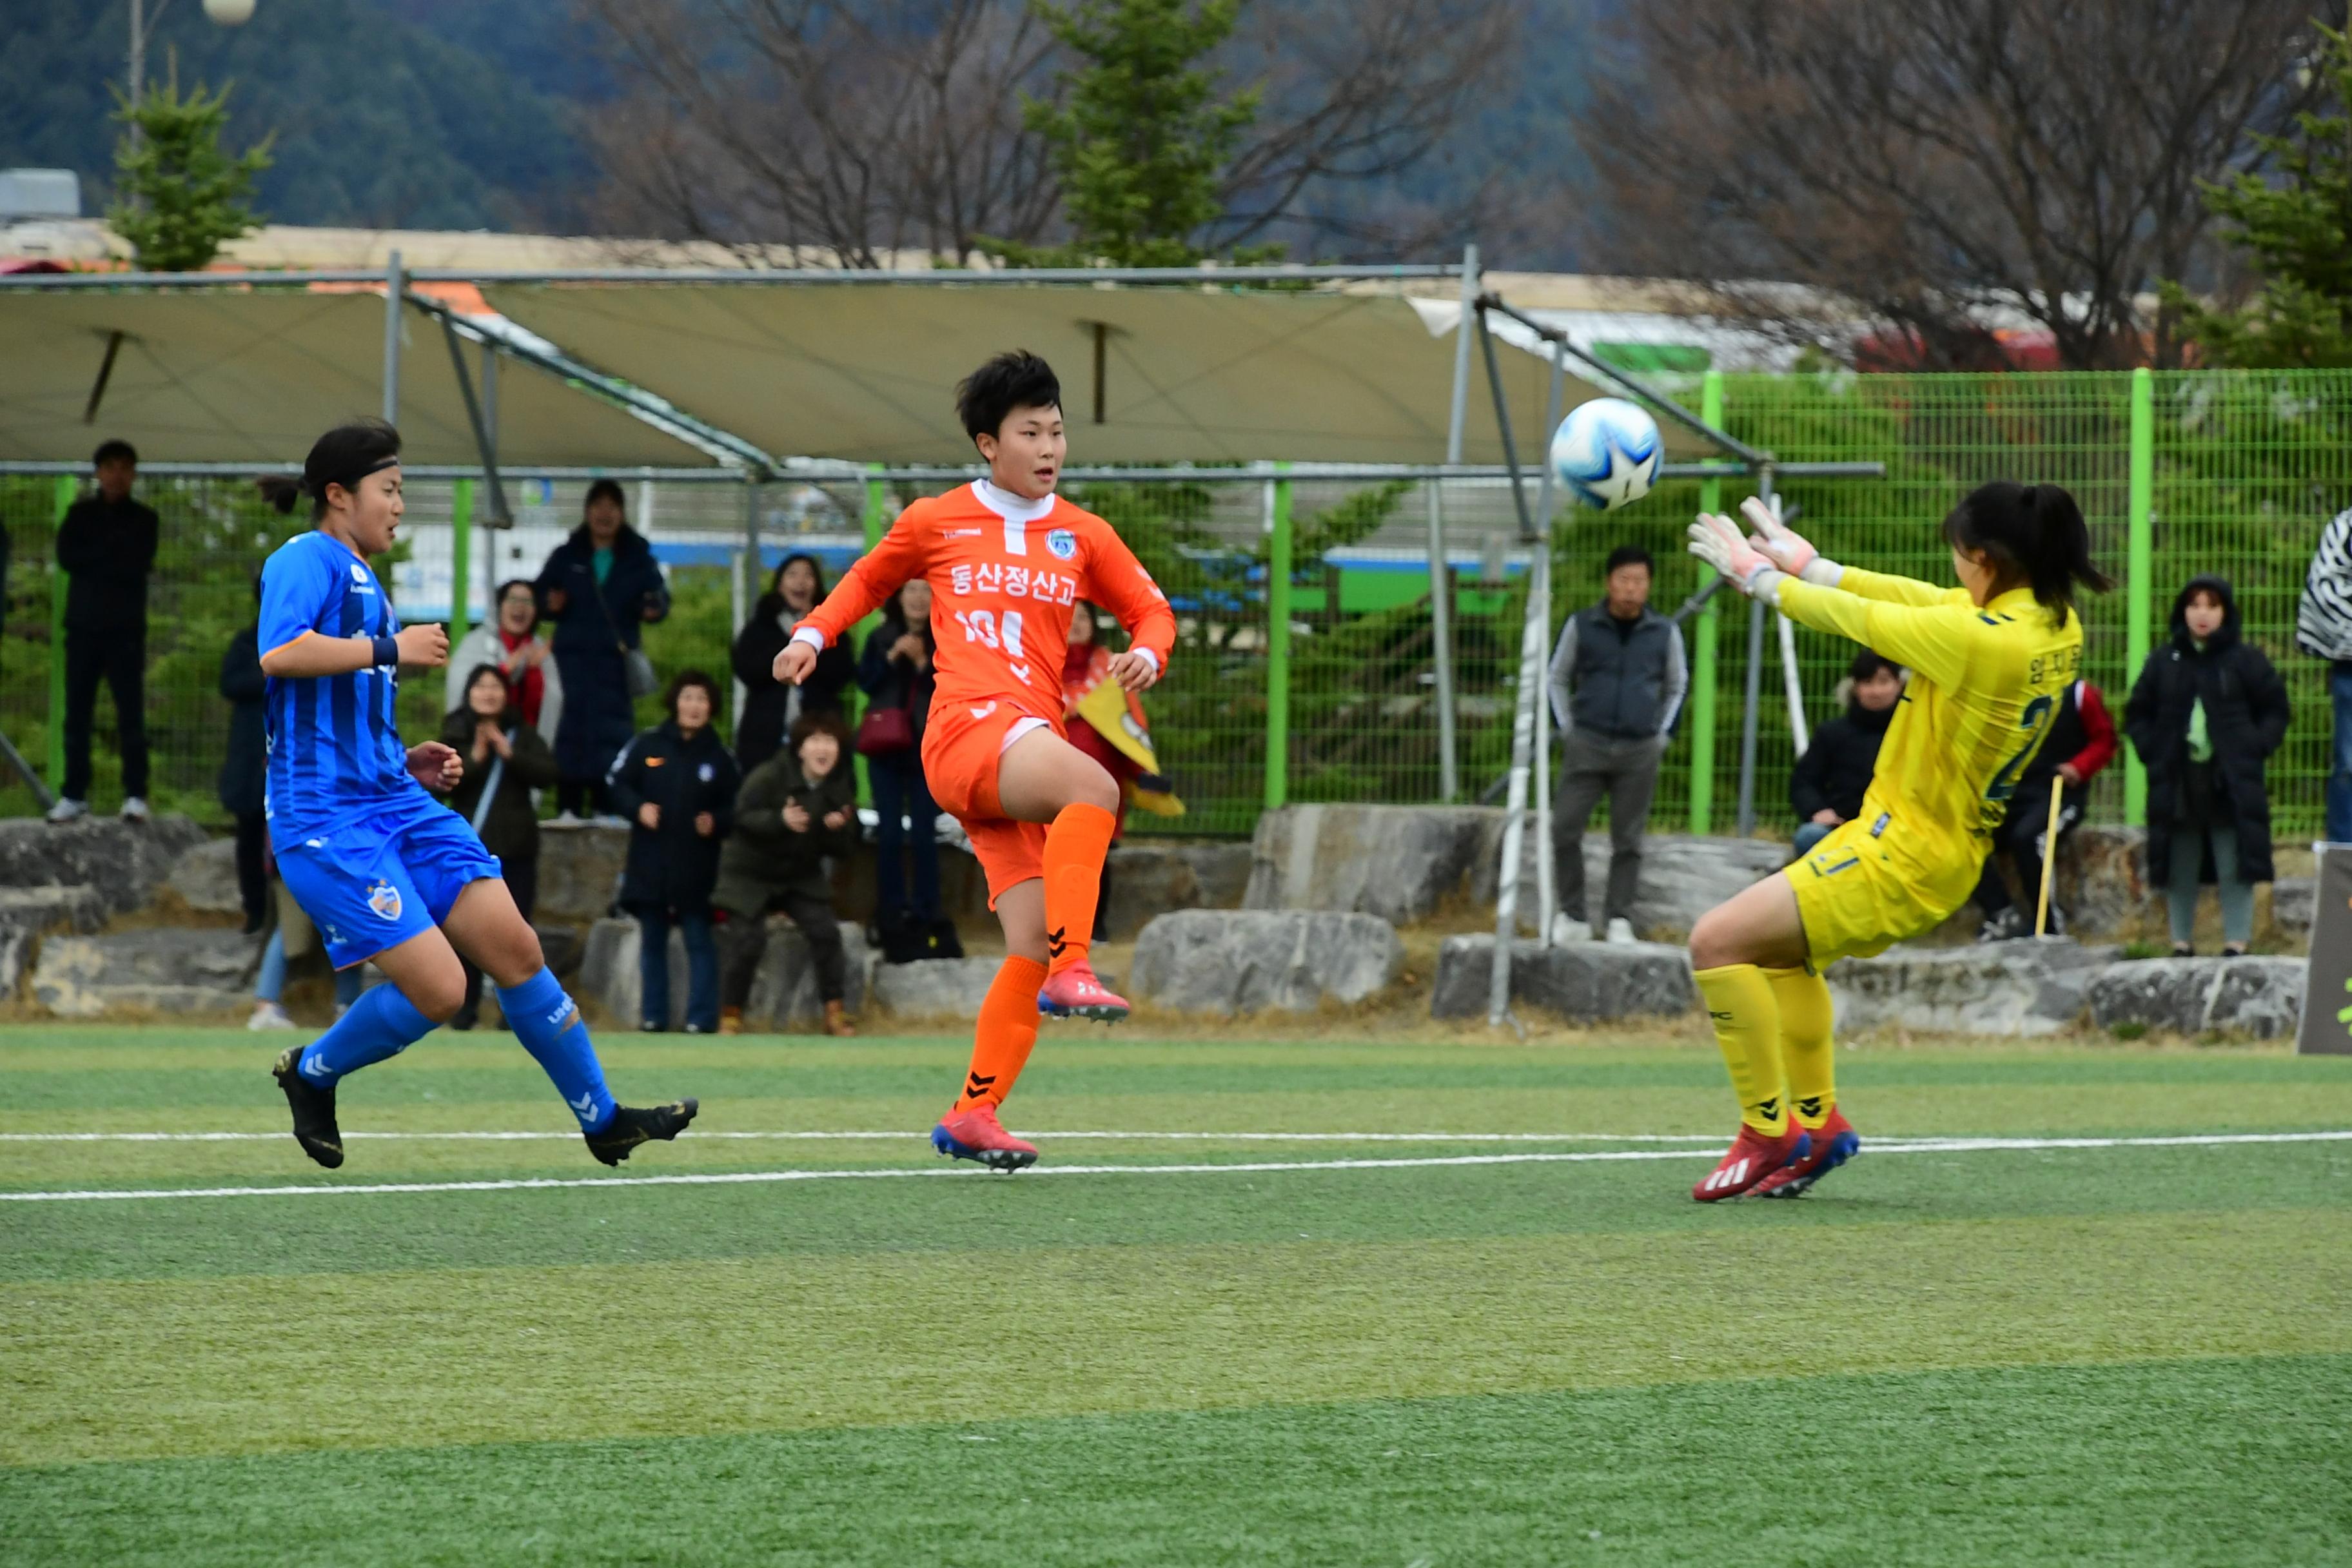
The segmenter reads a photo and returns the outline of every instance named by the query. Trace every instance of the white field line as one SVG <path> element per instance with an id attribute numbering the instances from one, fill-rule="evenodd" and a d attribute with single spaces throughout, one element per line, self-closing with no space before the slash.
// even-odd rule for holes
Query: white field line
<path id="1" fill-rule="evenodd" d="M 454 1193 L 595 1187 L 756 1184 L 799 1182 L 984 1177 L 990 1172 L 931 1166 L 918 1168 L 684 1173 L 638 1177 L 530 1178 L 445 1182 L 0 1193 L 0 1202 L 68 1202 L 162 1199 Z M 1031 1168 L 1029 1176 L 1234 1174 L 1688 1159 L 1706 1152 L 1688 1149 L 1638 1149 L 1564 1152 L 1530 1152 L 1406 1158 L 1172 1164 L 1043 1165 Z M 2096 1150 L 2352 1142 L 2352 1130 L 2301 1132 L 2189 1135 L 2168 1137 L 1990 1138 L 1930 1142 L 1879 1142 L 1865 1145 L 1865 1152 L 1881 1154 L 1969 1152 L 1984 1151 Z"/>
<path id="2" fill-rule="evenodd" d="M 1685 1134 L 1571 1132 L 1274 1132 L 1063 1131 L 1032 1130 L 1015 1133 L 1028 1139 L 1238 1142 L 1459 1142 L 1475 1143 L 1558 1142 L 1719 1143 L 1720 1134 Z M 154 1131 L 0 1132 L 0 1142 L 261 1142 L 285 1139 L 286 1131 Z M 723 1140 L 810 1141 L 894 1141 L 927 1139 L 928 1131 L 904 1128 L 886 1131 L 692 1131 L 695 1141 Z M 569 1131 L 345 1131 L 345 1141 L 573 1141 L 579 1133 Z"/>

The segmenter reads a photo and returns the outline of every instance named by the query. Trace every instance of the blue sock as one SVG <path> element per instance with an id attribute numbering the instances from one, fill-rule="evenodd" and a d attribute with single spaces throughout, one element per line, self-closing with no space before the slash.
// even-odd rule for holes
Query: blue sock
<path id="1" fill-rule="evenodd" d="M 306 1079 L 320 1088 L 332 1088 L 342 1076 L 401 1052 L 436 1026 L 392 984 L 382 984 L 365 991 L 337 1023 L 302 1054 L 299 1069 Z"/>
<path id="2" fill-rule="evenodd" d="M 502 1013 L 515 1035 L 552 1080 L 584 1131 L 599 1132 L 610 1124 L 616 1110 L 586 1028 L 573 1003 L 551 971 L 544 967 L 518 987 L 497 987 Z"/>

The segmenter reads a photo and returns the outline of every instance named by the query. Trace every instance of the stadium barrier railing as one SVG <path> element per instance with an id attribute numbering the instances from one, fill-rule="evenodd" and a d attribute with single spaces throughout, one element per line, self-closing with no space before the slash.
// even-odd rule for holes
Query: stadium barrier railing
<path id="1" fill-rule="evenodd" d="M 2317 831 L 2331 750 L 2326 666 L 2293 647 L 2296 599 L 2320 525 L 2352 500 L 2352 371 L 1940 375 L 1705 375 L 1691 388 L 1728 431 L 1787 461 L 1881 461 L 1884 479 L 1782 480 L 1805 531 L 1838 560 L 1945 581 L 1951 570 L 1936 523 L 1968 487 L 1992 478 L 2065 484 L 2079 498 L 2117 591 L 2086 605 L 2087 667 L 2119 721 L 2131 679 L 2188 577 L 2219 571 L 2236 584 L 2246 636 L 2269 652 L 2287 679 L 2295 717 L 2269 772 L 2274 822 L 2283 837 Z M 1294 802 L 1436 803 L 1441 797 L 1425 485 L 1435 485 L 1445 532 L 1461 800 L 1481 799 L 1506 770 L 1527 557 L 1506 483 L 1496 479 L 1370 479 L 1265 467 L 1070 483 L 1067 493 L 1116 524 L 1167 589 L 1183 630 L 1168 679 L 1147 698 L 1154 741 L 1188 812 L 1131 819 L 1137 833 L 1246 834 L 1266 807 Z M 670 578 L 676 607 L 646 638 L 662 674 L 695 664 L 724 678 L 732 635 L 782 555 L 806 549 L 835 579 L 908 500 L 951 487 L 953 477 L 783 476 L 751 485 L 731 470 L 613 470 Z M 163 516 L 163 545 L 150 590 L 148 716 L 158 806 L 220 820 L 214 787 L 229 715 L 216 689 L 221 649 L 253 617 L 253 579 L 268 552 L 305 524 L 261 503 L 248 466 L 149 463 L 138 493 Z M 499 581 L 530 576 L 578 518 L 591 470 L 506 473 L 512 527 L 481 527 L 483 491 L 463 470 L 410 469 L 403 542 L 384 572 L 404 619 L 483 618 Z M 54 784 L 61 768 L 64 580 L 52 563 L 57 520 L 88 479 L 79 468 L 0 462 L 0 515 L 13 547 L 0 647 L 0 727 Z M 1685 623 L 1694 685 L 1661 779 L 1652 822 L 1662 829 L 1730 831 L 1738 787 L 1746 614 L 1719 597 Z M 1601 560 L 1618 543 L 1645 546 L 1659 564 L 1653 601 L 1669 610 L 1697 585 L 1681 535 L 1695 510 L 1737 502 L 1738 480 L 1673 479 L 1619 514 L 1562 511 L 1554 537 L 1556 619 L 1599 597 Z M 1786 833 L 1792 741 L 1776 670 L 1766 671 L 1754 788 L 1759 831 Z M 1833 638 L 1799 631 L 1800 679 L 1812 724 L 1828 719 L 1850 650 Z M 2137 820 L 2136 768 L 2120 762 L 2092 790 L 2094 821 Z M 429 735 L 441 715 L 441 680 L 412 677 L 402 688 L 404 732 Z M 96 805 L 118 802 L 111 702 L 100 696 Z M 33 812 L 34 796 L 13 778 L 0 788 L 0 816 Z"/>

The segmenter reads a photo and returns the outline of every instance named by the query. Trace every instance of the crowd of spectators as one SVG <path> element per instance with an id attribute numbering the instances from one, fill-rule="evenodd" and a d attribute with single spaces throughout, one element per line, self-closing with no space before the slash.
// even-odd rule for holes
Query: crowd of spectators
<path id="1" fill-rule="evenodd" d="M 844 949 L 830 870 L 860 843 L 853 752 L 864 758 L 877 820 L 876 936 L 888 963 L 961 954 L 942 901 L 937 815 L 919 758 L 934 679 L 929 585 L 917 581 L 891 597 L 860 648 L 829 647 L 803 686 L 779 685 L 770 671 L 792 628 L 826 593 L 822 563 L 804 552 L 785 557 L 732 642 L 730 663 L 745 693 L 731 747 L 720 738 L 721 685 L 699 669 L 678 672 L 663 690 L 664 721 L 639 733 L 633 710 L 656 686 L 643 632 L 670 612 L 667 584 L 615 481 L 599 479 L 585 492 L 581 521 L 533 578 L 499 584 L 493 615 L 451 649 L 441 738 L 466 757 L 466 777 L 449 803 L 481 833 L 526 917 L 534 905 L 541 827 L 625 826 L 631 841 L 616 903 L 642 925 L 644 1026 L 668 1023 L 668 932 L 679 931 L 688 959 L 687 1028 L 738 1029 L 773 915 L 788 918 L 809 942 L 828 1030 L 847 1035 Z M 2174 599 L 2167 637 L 2136 675 L 2123 728 L 2147 774 L 2148 883 L 2164 889 L 2175 952 L 2190 952 L 2200 888 L 2218 889 L 2226 953 L 2243 952 L 2252 938 L 2253 886 L 2273 878 L 2266 764 L 2289 724 L 2285 685 L 2263 651 L 2245 640 L 2231 584 L 2210 573 L 2191 578 Z M 1561 899 L 1554 939 L 1630 941 L 1648 810 L 1689 680 L 1680 626 L 1651 607 L 1652 558 L 1628 544 L 1607 557 L 1603 596 L 1566 618 L 1548 679 L 1561 750 L 1552 848 Z M 92 721 L 100 686 L 114 699 L 125 818 L 148 816 L 144 700 L 147 587 L 160 541 L 157 514 L 135 498 L 137 452 L 111 439 L 95 452 L 92 487 L 61 520 L 55 558 L 69 576 L 63 619 L 65 787 L 49 820 L 68 823 L 89 812 Z M 2067 688 L 2042 748 L 2018 778 L 1979 879 L 1980 941 L 2032 934 L 2041 902 L 2053 796 L 2061 841 L 2082 822 L 2088 786 L 2116 753 L 2116 732 L 2097 687 L 2083 679 Z M 256 1027 L 281 1026 L 285 963 L 315 941 L 273 875 L 263 799 L 265 688 L 253 626 L 230 639 L 218 684 L 232 715 L 217 793 L 236 828 L 236 864 L 246 931 L 276 927 L 257 993 Z M 1795 763 L 1790 787 L 1797 857 L 1858 814 L 1905 679 L 1892 660 L 1862 651 L 1838 693 L 1842 708 Z M 2298 609 L 2297 647 L 2330 661 L 2336 740 L 2326 808 L 2328 842 L 2352 843 L 2352 510 L 2325 526 Z M 1600 921 L 1586 905 L 1582 836 L 1602 796 L 1610 800 L 1610 867 Z M 1081 604 L 1073 620 L 1066 686 L 1081 692 L 1101 651 L 1094 610 Z M 1140 767 L 1082 722 L 1072 734 L 1122 780 Z M 473 1026 L 480 977 L 472 974 L 458 1027 Z M 846 715 L 851 685 L 864 696 L 854 734 Z M 2048 929 L 2063 933 L 2066 912 L 2052 899 Z"/>

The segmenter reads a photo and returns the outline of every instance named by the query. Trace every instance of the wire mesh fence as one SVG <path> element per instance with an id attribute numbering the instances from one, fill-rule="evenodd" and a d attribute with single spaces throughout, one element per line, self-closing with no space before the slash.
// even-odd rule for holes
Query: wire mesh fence
<path id="1" fill-rule="evenodd" d="M 1269 744 L 1282 747 L 1281 800 L 1433 803 L 1441 795 L 1429 535 L 1433 489 L 1444 525 L 1462 797 L 1484 795 L 1507 769 L 1528 558 L 1506 481 L 1328 479 L 1301 468 L 1281 482 L 1265 470 L 1206 470 L 1183 479 L 1072 480 L 1066 493 L 1111 521 L 1162 584 L 1179 613 L 1181 637 L 1166 679 L 1147 698 L 1155 742 L 1188 814 L 1133 821 L 1137 832 L 1246 834 L 1267 803 Z M 1991 478 L 2065 484 L 2084 505 L 2098 560 L 2120 578 L 2128 557 L 2132 420 L 2129 374 L 1722 377 L 1724 426 L 1784 461 L 1876 460 L 1884 479 L 1788 479 L 1780 489 L 1826 553 L 1860 565 L 1950 581 L 1937 521 L 1968 488 Z M 2352 373 L 2168 373 L 2153 377 L 2151 637 L 2158 642 L 2176 589 L 2197 572 L 2221 572 L 2237 586 L 2248 635 L 2287 676 L 2295 718 L 2269 775 L 2280 833 L 2316 831 L 2330 752 L 2326 667 L 2292 647 L 2296 596 L 2319 526 L 2352 497 Z M 247 474 L 154 468 L 142 474 L 138 493 L 163 521 L 149 606 L 147 712 L 158 806 L 220 819 L 213 791 L 230 713 L 217 689 L 221 651 L 254 615 L 253 579 L 268 552 L 303 525 L 264 506 Z M 905 502 L 956 481 L 786 480 L 751 486 L 722 473 L 623 475 L 632 523 L 647 535 L 672 586 L 673 610 L 645 639 L 662 676 L 695 665 L 725 678 L 731 639 L 782 554 L 806 550 L 836 576 Z M 532 577 L 580 517 L 585 474 L 508 474 L 512 528 L 470 526 L 481 500 L 471 479 L 443 470 L 411 470 L 402 545 L 380 569 L 406 620 L 446 618 L 461 582 L 469 622 L 481 621 L 500 581 Z M 79 480 L 0 464 L 0 517 L 14 546 L 0 652 L 0 728 L 55 782 L 63 579 L 52 564 L 57 522 Z M 1659 782 L 1654 822 L 1727 830 L 1738 785 L 1748 610 L 1727 595 L 1685 626 L 1697 669 L 1711 641 L 1719 689 L 1696 691 Z M 1626 512 L 1563 514 L 1554 536 L 1556 620 L 1600 597 L 1602 559 L 1621 542 L 1646 547 L 1658 563 L 1653 603 L 1669 609 L 1698 585 L 1681 535 L 1703 492 L 1697 480 L 1670 480 Z M 1759 831 L 1786 832 L 1793 748 L 1773 637 L 1766 637 L 1754 791 Z M 2119 717 L 2130 682 L 2128 595 L 2121 589 L 2086 605 L 2087 669 Z M 1851 648 L 1801 628 L 1795 634 L 1809 721 L 1828 719 Z M 443 714 L 443 681 L 414 674 L 401 688 L 404 733 L 428 736 Z M 119 801 L 111 703 L 99 700 L 96 805 Z M 1268 621 L 1278 510 L 1292 568 L 1286 638 Z M 2122 820 L 2126 800 L 2118 765 L 2092 792 L 2094 819 Z M 1269 687 L 1276 642 L 1287 647 L 1282 734 Z M 34 810 L 32 794 L 12 778 L 0 790 L 0 815 Z M 1712 735 L 1712 767 L 1694 781 L 1699 731 Z"/>

